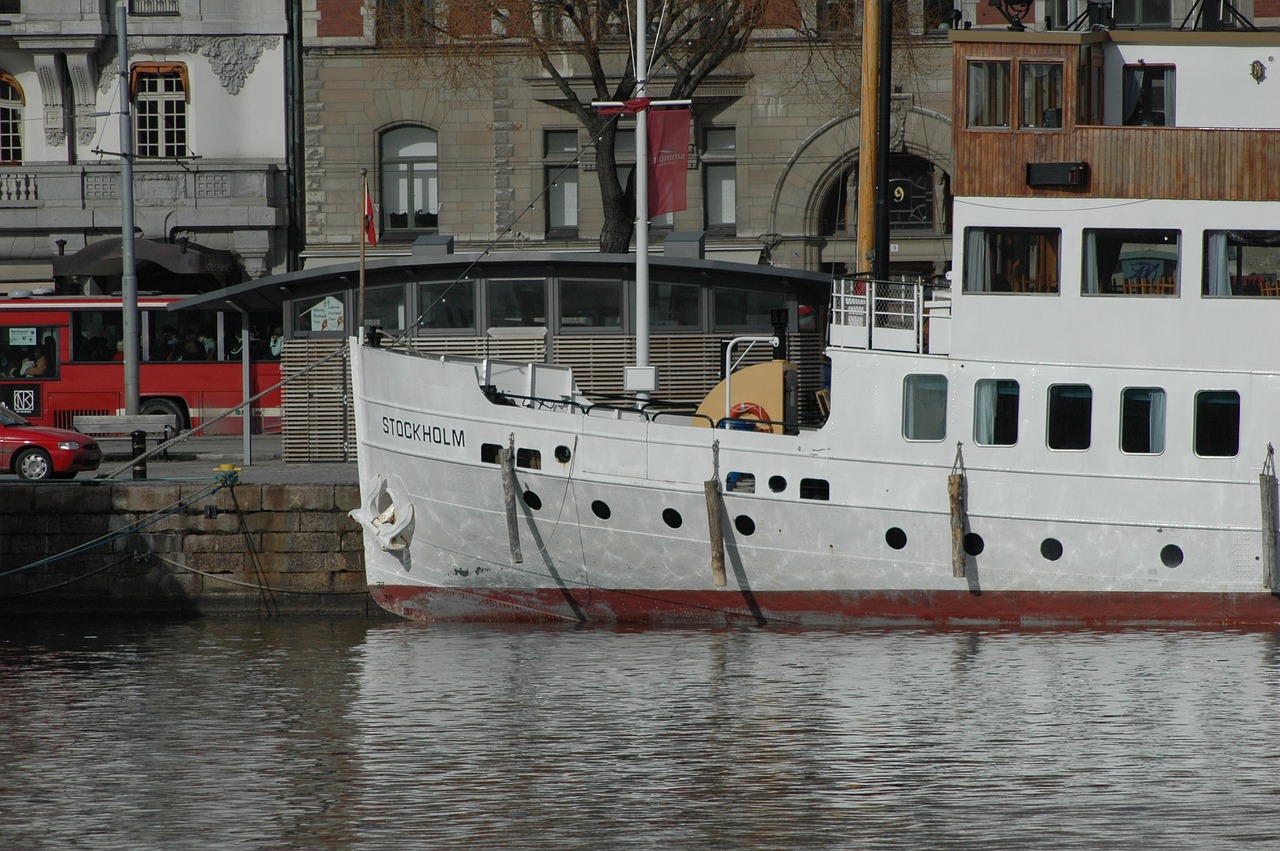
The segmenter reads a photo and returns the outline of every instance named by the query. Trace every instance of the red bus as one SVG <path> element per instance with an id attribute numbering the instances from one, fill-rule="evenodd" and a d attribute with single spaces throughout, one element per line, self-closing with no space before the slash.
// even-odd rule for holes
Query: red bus
<path id="1" fill-rule="evenodd" d="M 71 429 L 76 415 L 111 415 L 124 413 L 123 312 L 120 296 L 65 296 L 12 294 L 0 300 L 0 401 L 33 423 Z M 177 295 L 139 295 L 141 361 L 139 365 L 140 414 L 174 414 L 180 428 L 196 427 L 238 406 L 246 398 L 242 370 L 242 317 L 234 311 L 199 310 L 167 311 L 168 305 L 185 297 Z M 250 314 L 250 397 L 280 382 L 280 316 L 268 312 Z M 281 395 L 278 388 L 254 403 L 252 425 L 254 432 L 279 432 Z M 238 413 L 212 424 L 205 434 L 240 434 L 244 423 Z"/>

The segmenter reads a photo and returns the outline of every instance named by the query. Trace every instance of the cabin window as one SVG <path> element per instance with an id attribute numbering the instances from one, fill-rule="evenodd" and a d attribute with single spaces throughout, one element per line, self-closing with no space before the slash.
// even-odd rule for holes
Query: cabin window
<path id="1" fill-rule="evenodd" d="M 544 278 L 491 281 L 488 286 L 489 305 L 488 314 L 488 328 L 547 327 L 546 282 Z"/>
<path id="2" fill-rule="evenodd" d="M 744 290 L 718 287 L 713 290 L 715 327 L 719 329 L 743 327 L 765 329 L 772 328 L 772 310 L 786 308 L 786 299 L 783 293 L 755 290 Z"/>
<path id="3" fill-rule="evenodd" d="M 441 331 L 475 330 L 475 282 L 467 278 L 454 281 L 428 282 L 420 284 L 418 294 L 421 319 L 418 328 Z"/>
<path id="4" fill-rule="evenodd" d="M 403 330 L 406 326 L 405 288 L 400 284 L 390 286 L 370 287 L 365 292 L 363 299 L 364 314 L 361 320 L 375 319 L 380 322 L 380 326 L 384 331 Z"/>
<path id="5" fill-rule="evenodd" d="M 824 501 L 830 500 L 830 489 L 829 483 L 826 479 L 806 478 L 801 478 L 799 486 L 799 495 L 801 499 Z"/>
<path id="6" fill-rule="evenodd" d="M 1087 294 L 1177 295 L 1180 232 L 1176 230 L 1130 229 L 1085 229 L 1082 291 Z"/>
<path id="7" fill-rule="evenodd" d="M 547 191 L 547 213 L 546 228 L 548 237 L 577 238 L 578 232 L 579 180 L 577 160 L 578 154 L 577 130 L 552 130 L 545 133 L 545 151 L 544 168 Z"/>
<path id="8" fill-rule="evenodd" d="M 1056 63 L 1032 63 L 1024 62 L 1020 64 L 1021 86 L 1021 112 L 1020 123 L 1022 127 L 1058 129 L 1062 127 L 1063 91 L 1063 65 Z"/>
<path id="9" fill-rule="evenodd" d="M 1166 392 L 1159 387 L 1125 388 L 1122 394 L 1120 439 L 1122 452 L 1132 454 L 1163 454 L 1165 443 L 1166 407 Z"/>
<path id="10" fill-rule="evenodd" d="M 702 325 L 700 307 L 701 288 L 695 285 L 677 284 L 657 282 L 650 285 L 650 318 L 652 327 L 661 327 L 668 330 L 673 328 L 700 329 Z"/>
<path id="11" fill-rule="evenodd" d="M 1087 385 L 1054 385 L 1049 388 L 1047 426 L 1047 443 L 1050 449 L 1061 450 L 1084 450 L 1089 448 L 1091 441 L 1092 389 Z"/>
<path id="12" fill-rule="evenodd" d="M 975 383 L 975 412 L 974 435 L 975 442 L 981 445 L 1000 446 L 1016 445 L 1018 434 L 1019 400 L 1019 386 L 1016 381 L 1004 379 L 983 379 Z"/>
<path id="13" fill-rule="evenodd" d="M 1197 392 L 1195 403 L 1194 441 L 1196 455 L 1203 457 L 1234 457 L 1239 452 L 1240 398 L 1238 392 L 1226 390 Z"/>
<path id="14" fill-rule="evenodd" d="M 1055 294 L 1059 291 L 1059 229 L 1002 228 L 998 229 L 970 228 L 966 230 L 964 284 L 965 292 L 1009 292 Z"/>
<path id="15" fill-rule="evenodd" d="M 973 128 L 1008 128 L 1010 124 L 1009 116 L 1011 93 L 1011 62 L 1007 61 L 973 61 L 968 64 L 967 91 L 967 126 Z"/>
<path id="16" fill-rule="evenodd" d="M 946 422 L 947 380 L 944 375 L 909 375 L 904 378 L 902 434 L 907 440 L 928 441 L 940 441 L 945 439 Z"/>
<path id="17" fill-rule="evenodd" d="M 1123 124 L 1131 126 L 1175 126 L 1175 68 L 1171 66 L 1138 65 L 1125 65 L 1123 69 L 1122 95 Z M 1164 26 L 1168 25 L 1168 0 L 1164 0 Z M 1117 22 L 1119 18 L 1120 1 L 1117 0 Z"/>
<path id="18" fill-rule="evenodd" d="M 623 286 L 621 280 L 562 280 L 559 285 L 560 303 L 559 315 L 562 329 L 567 331 L 586 330 L 620 330 L 622 322 Z"/>
<path id="19" fill-rule="evenodd" d="M 1207 231 L 1204 240 L 1204 253 L 1205 261 L 1202 280 L 1202 294 L 1208 296 L 1280 296 L 1280 231 L 1234 231 Z"/>

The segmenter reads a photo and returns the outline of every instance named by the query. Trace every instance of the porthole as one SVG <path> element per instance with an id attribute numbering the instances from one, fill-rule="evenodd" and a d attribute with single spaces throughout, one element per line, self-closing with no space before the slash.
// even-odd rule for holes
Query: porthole
<path id="1" fill-rule="evenodd" d="M 666 508 L 662 513 L 662 517 L 667 526 L 673 529 L 677 529 L 681 527 L 683 522 L 681 514 L 676 510 L 672 508 Z"/>
<path id="2" fill-rule="evenodd" d="M 783 492 L 787 486 L 787 481 L 784 476 L 777 475 L 769 477 L 768 484 L 769 488 L 772 492 L 777 493 Z"/>
<path id="3" fill-rule="evenodd" d="M 895 550 L 901 550 L 906 546 L 907 538 L 905 531 L 898 527 L 892 527 L 885 532 L 885 540 L 888 546 Z"/>
<path id="4" fill-rule="evenodd" d="M 611 518 L 611 510 L 607 504 L 600 500 L 596 500 L 591 503 L 592 512 L 600 519 L 605 520 Z"/>
<path id="5" fill-rule="evenodd" d="M 571 452 L 568 446 L 560 445 L 554 449 L 554 457 L 560 464 L 568 463 L 571 457 Z"/>
<path id="6" fill-rule="evenodd" d="M 1054 538 L 1047 538 L 1042 541 L 1040 548 L 1040 552 L 1043 558 L 1050 561 L 1056 561 L 1062 557 L 1064 551 L 1062 543 Z"/>
<path id="7" fill-rule="evenodd" d="M 735 529 L 744 536 L 750 536 L 754 534 L 756 526 L 753 520 L 748 515 L 738 515 L 734 520 Z"/>
<path id="8" fill-rule="evenodd" d="M 531 509 L 536 511 L 541 509 L 542 506 L 542 502 L 539 496 L 535 492 L 528 490 L 523 492 L 523 499 L 526 505 Z"/>
<path id="9" fill-rule="evenodd" d="M 1174 544 L 1168 544 L 1161 549 L 1160 556 L 1162 563 L 1169 568 L 1178 568 L 1183 562 L 1184 558 L 1184 554 L 1180 547 Z"/>
<path id="10" fill-rule="evenodd" d="M 981 535 L 971 532 L 965 535 L 963 541 L 963 547 L 966 554 L 976 557 L 982 553 L 985 547 L 985 543 Z"/>

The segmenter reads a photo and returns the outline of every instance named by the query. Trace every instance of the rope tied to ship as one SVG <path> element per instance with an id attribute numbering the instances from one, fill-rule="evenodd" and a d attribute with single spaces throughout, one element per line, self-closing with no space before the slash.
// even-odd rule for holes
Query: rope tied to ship
<path id="1" fill-rule="evenodd" d="M 951 558 L 954 578 L 962 578 L 966 576 L 966 556 L 964 548 L 964 531 L 966 524 L 965 507 L 966 475 L 962 452 L 962 443 L 958 442 L 956 454 L 951 473 L 948 477 L 948 488 L 951 536 Z"/>

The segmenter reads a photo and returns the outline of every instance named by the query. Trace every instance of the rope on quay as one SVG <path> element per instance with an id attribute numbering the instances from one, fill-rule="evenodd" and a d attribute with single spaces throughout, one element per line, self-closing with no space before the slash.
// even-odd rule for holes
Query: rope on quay
<path id="1" fill-rule="evenodd" d="M 163 556 L 152 553 L 154 558 L 171 566 L 203 577 L 237 586 L 275 593 L 314 596 L 345 596 L 366 595 L 370 592 L 366 589 L 362 589 L 355 591 L 314 591 L 274 587 L 242 581 L 200 570 L 178 562 Z"/>

